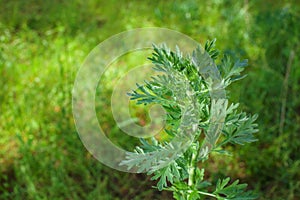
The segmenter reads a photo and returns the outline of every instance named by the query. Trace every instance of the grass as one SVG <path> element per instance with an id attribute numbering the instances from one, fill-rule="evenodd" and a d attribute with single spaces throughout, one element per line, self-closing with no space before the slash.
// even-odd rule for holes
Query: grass
<path id="1" fill-rule="evenodd" d="M 241 149 L 234 147 L 235 155 L 228 161 L 215 156 L 208 174 L 213 182 L 223 174 L 231 173 L 234 177 L 246 179 L 261 195 L 261 199 L 298 199 L 300 192 L 299 172 L 300 164 L 299 152 L 300 112 L 299 88 L 300 84 L 299 56 L 299 4 L 293 1 L 277 2 L 268 2 L 248 1 L 232 3 L 217 1 L 204 2 L 200 1 L 170 1 L 166 2 L 156 1 L 112 1 L 108 2 L 100 1 L 17 1 L 5 2 L 1 0 L 0 5 L 0 170 L 0 199 L 172 199 L 167 192 L 157 193 L 155 189 L 151 189 L 152 182 L 143 175 L 121 173 L 105 167 L 95 160 L 84 148 L 77 135 L 74 125 L 71 107 L 71 92 L 76 73 L 87 54 L 100 42 L 112 35 L 133 28 L 159 26 L 173 29 L 185 33 L 203 44 L 206 39 L 216 37 L 218 47 L 233 55 L 249 58 L 250 67 L 248 71 L 249 76 L 239 84 L 232 88 L 231 98 L 240 100 L 244 108 L 253 113 L 259 113 L 260 130 L 258 143 Z M 113 140 L 121 135 L 115 125 L 111 116 L 107 115 L 103 120 L 107 123 L 107 127 Z M 122 137 L 121 144 L 132 146 L 128 137 Z M 290 64 L 290 72 L 287 68 L 292 50 L 296 53 Z M 286 102 L 284 119 L 280 116 L 284 100 Z M 108 82 L 107 90 L 108 102 L 111 89 Z M 128 63 L 133 65 L 138 61 L 127 59 Z M 279 132 L 282 119 L 284 123 L 283 131 Z M 99 99 L 100 106 L 108 103 Z M 288 73 L 288 81 L 284 80 Z M 283 89 L 287 90 L 286 96 Z"/>

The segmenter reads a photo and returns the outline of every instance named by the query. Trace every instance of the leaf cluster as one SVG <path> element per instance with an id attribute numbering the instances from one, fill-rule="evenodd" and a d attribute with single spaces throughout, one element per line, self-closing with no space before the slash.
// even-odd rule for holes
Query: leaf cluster
<path id="1" fill-rule="evenodd" d="M 140 104 L 160 104 L 166 111 L 166 125 L 164 130 L 169 136 L 170 140 L 174 139 L 180 130 L 180 124 L 183 117 L 183 108 L 186 101 L 190 96 L 195 97 L 198 111 L 197 126 L 191 130 L 196 132 L 195 137 L 184 153 L 177 150 L 179 149 L 167 141 L 160 141 L 154 138 L 141 140 L 141 146 L 137 147 L 135 152 L 127 154 L 127 159 L 120 164 L 126 165 L 130 168 L 137 167 L 139 172 L 147 171 L 149 175 L 153 175 L 151 180 L 156 180 L 158 190 L 166 190 L 173 191 L 174 198 L 180 200 L 187 200 L 200 199 L 204 196 L 210 196 L 221 200 L 230 199 L 234 200 L 241 199 L 255 199 L 256 197 L 250 192 L 245 192 L 247 184 L 240 184 L 236 181 L 229 185 L 230 178 L 218 181 L 216 187 L 215 191 L 208 192 L 210 184 L 203 179 L 204 175 L 204 169 L 198 168 L 198 161 L 204 162 L 206 159 L 199 159 L 199 154 L 204 142 L 202 135 L 206 135 L 208 130 L 211 114 L 211 100 L 208 87 L 209 83 L 206 80 L 199 72 L 196 65 L 203 62 L 197 56 L 183 55 L 177 46 L 174 52 L 164 45 L 159 46 L 153 45 L 154 51 L 150 59 L 154 65 L 154 70 L 162 73 L 151 78 L 151 81 L 145 81 L 143 85 L 137 84 L 137 88 L 128 94 L 130 98 Z M 220 153 L 227 153 L 222 148 L 228 143 L 241 145 L 256 141 L 254 134 L 258 131 L 256 121 L 257 115 L 251 116 L 244 112 L 238 112 L 238 104 L 231 104 L 226 110 L 226 116 L 224 125 L 222 129 L 222 136 L 220 140 L 211 150 Z M 241 74 L 247 65 L 247 60 L 238 60 L 234 62 L 229 56 L 224 55 L 217 67 L 222 78 L 222 83 L 224 88 L 232 83 L 245 77 L 246 76 Z M 215 44 L 216 40 L 206 42 L 204 49 L 207 55 L 215 62 L 220 54 L 219 50 L 215 49 Z M 173 159 L 168 158 L 171 152 L 177 154 Z M 197 54 L 197 49 L 192 55 Z M 185 88 L 191 88 L 188 92 Z M 210 150 L 206 153 L 209 154 Z"/>

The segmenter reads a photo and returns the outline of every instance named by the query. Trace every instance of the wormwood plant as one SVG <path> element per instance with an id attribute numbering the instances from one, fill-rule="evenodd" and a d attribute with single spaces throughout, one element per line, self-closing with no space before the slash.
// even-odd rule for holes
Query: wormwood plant
<path id="1" fill-rule="evenodd" d="M 220 52 L 215 47 L 215 39 L 205 44 L 204 52 L 198 47 L 191 55 L 183 56 L 178 47 L 174 53 L 164 45 L 154 47 L 154 51 L 150 59 L 155 66 L 155 70 L 163 73 L 154 77 L 142 85 L 137 84 L 137 89 L 128 94 L 138 104 L 159 104 L 166 110 L 166 124 L 163 131 L 168 135 L 168 139 L 161 141 L 154 137 L 147 139 L 141 139 L 141 146 L 136 147 L 135 151 L 127 155 L 126 160 L 122 161 L 120 165 L 126 165 L 130 169 L 135 169 L 139 172 L 146 172 L 152 176 L 152 180 L 157 180 L 156 189 L 172 191 L 175 199 L 180 200 L 190 200 L 203 199 L 207 196 L 221 200 L 248 200 L 258 198 L 250 191 L 246 191 L 247 184 L 239 184 L 239 180 L 231 182 L 229 177 L 224 179 L 219 179 L 214 188 L 208 181 L 204 180 L 204 169 L 200 165 L 209 158 L 209 154 L 214 152 L 222 154 L 228 154 L 224 147 L 228 143 L 241 145 L 255 141 L 253 134 L 258 131 L 255 121 L 258 115 L 252 116 L 238 110 L 239 103 L 227 105 L 227 98 L 212 99 L 216 96 L 222 96 L 222 91 L 233 82 L 244 78 L 241 74 L 247 64 L 247 60 L 233 62 L 229 56 L 224 55 L 217 67 L 217 74 L 212 78 L 218 80 L 217 86 L 210 77 L 204 73 L 209 70 L 211 62 L 215 62 Z M 202 74 L 200 69 L 201 65 L 208 65 L 202 69 Z M 222 115 L 221 109 L 225 110 Z M 213 94 L 213 90 L 218 91 Z"/>

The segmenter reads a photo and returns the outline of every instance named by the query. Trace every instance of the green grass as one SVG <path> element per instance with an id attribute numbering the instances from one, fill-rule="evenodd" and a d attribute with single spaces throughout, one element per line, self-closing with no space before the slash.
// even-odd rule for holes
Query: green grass
<path id="1" fill-rule="evenodd" d="M 145 175 L 127 174 L 110 169 L 96 161 L 85 149 L 76 133 L 71 107 L 71 93 L 76 73 L 88 53 L 100 42 L 116 33 L 134 28 L 158 26 L 169 28 L 185 33 L 203 44 L 206 39 L 217 38 L 217 46 L 230 54 L 249 59 L 248 77 L 239 84 L 231 88 L 231 98 L 240 100 L 244 109 L 252 113 L 259 113 L 260 131 L 258 135 L 259 142 L 241 148 L 231 147 L 236 152 L 228 161 L 215 155 L 208 175 L 213 182 L 225 173 L 237 178 L 242 178 L 261 194 L 261 199 L 287 199 L 291 200 L 300 198 L 300 158 L 298 153 L 300 144 L 299 136 L 300 130 L 300 99 L 299 41 L 300 35 L 299 4 L 288 0 L 283 3 L 251 1 L 234 2 L 213 0 L 208 3 L 204 1 L 121 1 L 40 1 L 12 1 L 8 2 L 1 0 L 0 5 L 0 182 L 0 199 L 172 199 L 167 192 L 159 193 L 151 187 L 152 183 Z M 124 136 L 115 125 L 111 115 L 107 115 L 104 119 L 112 139 L 117 140 L 121 134 L 122 139 L 120 143 L 126 145 L 130 148 L 132 139 Z M 100 106 L 106 106 L 111 90 L 109 81 L 106 90 L 107 100 L 98 99 Z M 288 80 L 284 82 L 292 49 L 296 53 L 291 62 Z M 286 100 L 286 116 L 281 118 L 281 106 Z M 137 61 L 128 59 L 128 65 L 134 65 Z M 284 120 L 284 126 L 281 132 L 280 122 Z M 287 88 L 287 95 L 284 95 L 284 88 Z"/>

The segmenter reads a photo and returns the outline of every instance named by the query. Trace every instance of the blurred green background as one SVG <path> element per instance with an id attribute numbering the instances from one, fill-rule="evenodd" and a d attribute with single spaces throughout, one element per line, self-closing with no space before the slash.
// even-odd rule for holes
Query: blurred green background
<path id="1" fill-rule="evenodd" d="M 87 55 L 98 43 L 119 32 L 141 27 L 166 27 L 186 34 L 203 44 L 208 39 L 217 38 L 217 47 L 227 53 L 235 57 L 248 58 L 250 65 L 247 69 L 248 77 L 231 88 L 230 98 L 235 101 L 240 101 L 243 109 L 248 112 L 260 114 L 258 120 L 260 131 L 257 135 L 259 142 L 239 147 L 233 146 L 227 147 L 234 152 L 231 157 L 221 158 L 216 155 L 207 163 L 207 178 L 213 182 L 225 175 L 249 183 L 249 187 L 260 193 L 260 199 L 289 200 L 300 199 L 300 74 L 299 60 L 300 24 L 300 4 L 295 1 L 247 0 L 241 1 L 216 0 L 206 1 L 113 1 L 21 0 L 10 1 L 0 0 L 0 191 L 0 199 L 98 199 L 102 200 L 133 199 L 173 199 L 169 192 L 158 192 L 150 187 L 155 184 L 144 174 L 129 174 L 116 171 L 101 164 L 90 155 L 83 146 L 75 129 L 71 106 L 71 94 L 73 82 L 77 71 Z M 122 144 L 129 147 L 137 142 L 130 137 L 122 136 L 117 128 L 111 115 L 102 115 L 102 119 L 111 138 L 121 139 Z M 99 106 L 108 109 L 112 87 L 108 80 L 107 86 L 99 98 Z M 128 60 L 133 64 L 137 62 Z"/>

